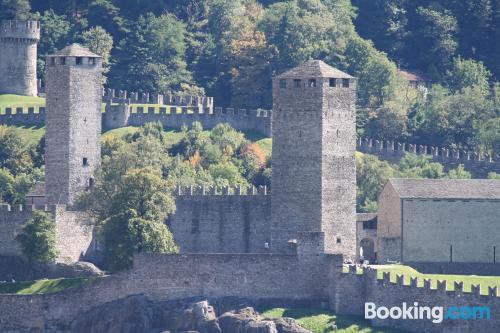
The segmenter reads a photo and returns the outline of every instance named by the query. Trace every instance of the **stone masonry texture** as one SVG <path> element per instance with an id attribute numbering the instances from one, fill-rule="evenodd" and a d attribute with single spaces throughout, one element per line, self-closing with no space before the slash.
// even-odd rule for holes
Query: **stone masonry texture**
<path id="1" fill-rule="evenodd" d="M 271 246 L 273 251 L 282 252 L 287 250 L 287 241 L 297 238 L 297 233 L 302 231 L 325 232 L 325 250 L 330 253 L 341 253 L 350 258 L 355 257 L 356 250 L 355 219 L 355 152 L 356 144 L 355 121 L 355 105 L 356 83 L 355 79 L 319 61 L 310 61 L 273 79 L 273 181 L 272 204 L 272 235 Z"/>
<path id="2" fill-rule="evenodd" d="M 2 21 L 0 25 L 0 94 L 10 94 L 32 96 L 37 96 L 37 44 L 40 39 L 40 24 L 36 21 Z"/>
<path id="3" fill-rule="evenodd" d="M 88 55 L 84 49 L 75 44 L 62 55 L 55 55 L 47 57 L 47 83 L 46 92 L 47 96 L 46 153 L 46 199 L 48 204 L 73 204 L 77 194 L 93 185 L 93 174 L 100 164 L 101 114 L 102 91 L 101 84 L 101 58 L 96 55 Z"/>

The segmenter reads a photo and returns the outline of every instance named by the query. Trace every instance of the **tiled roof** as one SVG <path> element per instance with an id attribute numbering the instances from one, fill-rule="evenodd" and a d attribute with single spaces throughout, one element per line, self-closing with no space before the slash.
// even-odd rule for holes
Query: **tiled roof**
<path id="1" fill-rule="evenodd" d="M 75 43 L 68 46 L 58 51 L 51 55 L 52 56 L 63 56 L 82 57 L 91 57 L 100 58 L 100 56 L 92 52 L 88 49 L 80 45 Z"/>
<path id="2" fill-rule="evenodd" d="M 459 199 L 500 199 L 500 180 L 472 179 L 389 179 L 390 183 L 401 198 L 414 198 Z"/>
<path id="3" fill-rule="evenodd" d="M 320 60 L 310 60 L 294 68 L 289 70 L 282 74 L 277 77 L 280 78 L 318 78 L 322 77 L 335 78 L 346 78 L 351 79 L 353 77 L 343 72 L 328 65 Z"/>

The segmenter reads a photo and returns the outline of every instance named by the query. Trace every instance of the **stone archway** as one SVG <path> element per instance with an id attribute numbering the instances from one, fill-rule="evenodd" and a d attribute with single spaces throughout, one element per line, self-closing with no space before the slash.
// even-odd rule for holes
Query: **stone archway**
<path id="1" fill-rule="evenodd" d="M 370 238 L 363 238 L 360 243 L 360 247 L 362 251 L 363 257 L 364 260 L 368 260 L 370 263 L 374 263 L 374 262 L 376 258 L 375 253 L 375 249 L 374 240 Z"/>

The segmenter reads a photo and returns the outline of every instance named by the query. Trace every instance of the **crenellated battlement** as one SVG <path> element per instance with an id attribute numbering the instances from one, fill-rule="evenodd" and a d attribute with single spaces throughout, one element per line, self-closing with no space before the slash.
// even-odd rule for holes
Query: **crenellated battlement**
<path id="1" fill-rule="evenodd" d="M 115 91 L 115 89 L 103 89 L 103 98 L 107 104 L 145 104 L 162 105 L 186 107 L 196 107 L 202 109 L 207 113 L 212 113 L 213 107 L 213 97 L 190 95 L 183 95 L 179 94 L 169 95 L 156 94 L 132 92 L 130 93 L 123 90 Z"/>
<path id="2" fill-rule="evenodd" d="M 479 152 L 460 149 L 452 149 L 443 147 L 420 145 L 402 142 L 380 140 L 369 138 L 357 138 L 357 147 L 359 151 L 368 152 L 378 151 L 390 154 L 407 153 L 411 153 L 421 155 L 427 155 L 445 160 L 468 161 L 472 161 L 490 163 L 497 163 L 500 158 L 497 156 L 492 156 L 486 153 Z"/>
<path id="3" fill-rule="evenodd" d="M 18 205 L 0 204 L 0 212 L 4 212 L 19 213 L 26 212 L 28 213 L 36 211 L 54 212 L 59 209 L 65 209 L 66 205 L 21 205 L 23 204 Z"/>
<path id="4" fill-rule="evenodd" d="M 0 38 L 3 41 L 11 41 L 20 42 L 27 41 L 31 42 L 40 40 L 40 22 L 36 21 L 23 21 L 9 20 L 7 21 L 2 21 L 0 25 Z"/>
<path id="5" fill-rule="evenodd" d="M 445 296 L 461 298 L 464 295 L 469 295 L 476 298 L 483 297 L 499 297 L 499 287 L 487 287 L 487 290 L 481 290 L 481 285 L 471 285 L 470 289 L 465 287 L 464 283 L 455 281 L 450 285 L 449 281 L 443 280 L 436 280 L 434 284 L 432 279 L 423 279 L 415 277 L 406 277 L 400 274 L 396 274 L 395 279 L 391 277 L 391 272 L 383 272 L 381 277 L 377 277 L 377 270 L 369 267 L 361 268 L 350 264 L 348 271 L 341 272 L 341 278 L 352 279 L 366 279 L 367 286 L 370 285 L 370 280 L 376 279 L 376 288 L 385 288 L 395 287 L 414 288 L 416 292 L 440 293 Z"/>
<path id="6" fill-rule="evenodd" d="M 237 186 L 224 187 L 206 186 L 177 186 L 175 192 L 175 196 L 213 196 L 217 195 L 224 196 L 243 196 L 250 195 L 248 196 L 263 195 L 270 195 L 270 192 L 266 186 L 253 187 Z"/>

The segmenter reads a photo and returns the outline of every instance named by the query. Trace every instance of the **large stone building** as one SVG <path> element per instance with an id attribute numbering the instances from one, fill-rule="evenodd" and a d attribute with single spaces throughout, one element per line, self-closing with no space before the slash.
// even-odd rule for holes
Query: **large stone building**
<path id="1" fill-rule="evenodd" d="M 9 94 L 33 96 L 37 96 L 37 45 L 40 38 L 40 24 L 36 21 L 2 21 L 0 27 L 0 94 Z"/>
<path id="2" fill-rule="evenodd" d="M 94 179 L 94 172 L 100 164 L 101 116 L 102 90 L 101 82 L 102 64 L 102 58 L 77 44 L 73 44 L 52 55 L 47 57 L 47 77 L 46 98 L 47 112 L 46 135 L 46 183 L 45 187 L 46 203 L 51 204 L 73 204 L 77 194 L 93 185 Z"/>
<path id="3" fill-rule="evenodd" d="M 500 182 L 496 180 L 410 179 L 390 179 L 379 196 L 379 204 L 377 234 L 378 240 L 378 258 L 380 263 L 391 261 L 410 263 L 436 263 L 497 263 L 499 259 L 498 251 L 500 247 Z"/>

